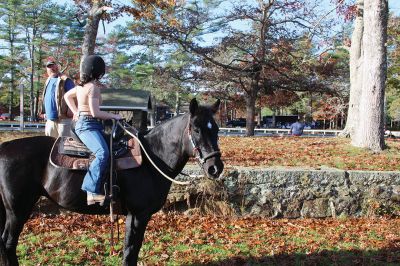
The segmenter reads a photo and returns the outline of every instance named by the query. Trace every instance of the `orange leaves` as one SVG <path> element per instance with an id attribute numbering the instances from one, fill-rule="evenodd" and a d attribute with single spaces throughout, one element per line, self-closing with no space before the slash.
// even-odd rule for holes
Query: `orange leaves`
<path id="1" fill-rule="evenodd" d="M 278 137 L 220 137 L 220 147 L 222 151 L 222 157 L 225 165 L 230 166 L 264 167 L 281 166 L 289 166 L 310 167 L 318 169 L 322 167 L 329 167 L 347 170 L 399 170 L 400 160 L 400 143 L 393 140 L 387 140 L 388 149 L 379 154 L 373 154 L 365 150 L 352 147 L 349 140 L 337 138 L 308 138 Z"/>
<path id="2" fill-rule="evenodd" d="M 272 91 L 269 95 L 263 96 L 260 101 L 264 103 L 265 102 L 268 107 L 273 108 L 277 108 L 289 106 L 293 104 L 295 102 L 299 100 L 299 96 L 294 92 L 293 91 L 281 90 L 275 90 L 277 91 Z"/>
<path id="3" fill-rule="evenodd" d="M 386 262 L 399 262 L 400 258 L 398 251 L 400 247 L 400 219 L 304 219 L 298 220 L 278 219 L 274 220 L 257 217 L 241 217 L 189 216 L 173 213 L 159 213 L 154 215 L 148 226 L 140 258 L 150 265 L 191 265 L 195 264 L 230 265 L 259 264 L 266 265 L 278 263 L 284 265 L 302 264 L 307 265 L 325 264 L 352 265 L 359 260 L 365 264 L 372 261 L 378 264 Z M 70 215 L 38 216 L 29 220 L 24 229 L 20 243 L 29 251 L 19 257 L 31 263 L 41 265 L 79 264 L 102 265 L 110 259 L 108 251 L 109 228 L 108 216 Z M 116 245 L 115 265 L 122 264 L 122 238 Z M 73 256 L 68 257 L 69 249 L 74 251 Z M 64 257 L 58 261 L 52 260 L 57 257 Z"/>

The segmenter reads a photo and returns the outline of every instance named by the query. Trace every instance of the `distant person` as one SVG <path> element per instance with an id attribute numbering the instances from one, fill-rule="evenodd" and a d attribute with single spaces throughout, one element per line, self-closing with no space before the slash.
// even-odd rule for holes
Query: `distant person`
<path id="1" fill-rule="evenodd" d="M 300 122 L 300 120 L 297 120 L 296 122 L 292 124 L 289 131 L 289 135 L 296 136 L 300 136 L 304 133 L 303 132 L 305 125 L 304 123 Z"/>
<path id="2" fill-rule="evenodd" d="M 70 136 L 70 131 L 72 114 L 69 110 L 64 98 L 64 94 L 75 86 L 74 82 L 64 74 L 60 73 L 58 64 L 53 60 L 49 60 L 45 65 L 48 77 L 45 84 L 42 99 L 43 100 L 41 114 L 44 114 L 44 118 L 46 119 L 45 130 L 45 135 L 54 137 L 56 138 L 60 136 Z"/>
<path id="3" fill-rule="evenodd" d="M 316 122 L 313 120 L 311 123 L 311 129 L 315 129 L 316 127 Z"/>

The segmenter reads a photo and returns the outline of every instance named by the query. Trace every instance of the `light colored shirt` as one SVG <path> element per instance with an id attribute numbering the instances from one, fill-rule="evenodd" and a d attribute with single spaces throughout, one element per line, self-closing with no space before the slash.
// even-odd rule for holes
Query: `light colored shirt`
<path id="1" fill-rule="evenodd" d="M 296 135 L 298 136 L 303 134 L 303 129 L 304 131 L 305 124 L 298 122 L 296 122 L 292 124 L 290 128 L 290 131 L 292 135 Z"/>

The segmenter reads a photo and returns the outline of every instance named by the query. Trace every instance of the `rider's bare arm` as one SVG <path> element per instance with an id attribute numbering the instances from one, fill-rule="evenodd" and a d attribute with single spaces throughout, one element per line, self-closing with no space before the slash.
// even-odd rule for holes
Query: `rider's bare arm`
<path id="1" fill-rule="evenodd" d="M 64 98 L 69 108 L 75 116 L 76 115 L 78 110 L 75 99 L 76 99 L 76 87 L 72 89 L 65 93 Z"/>

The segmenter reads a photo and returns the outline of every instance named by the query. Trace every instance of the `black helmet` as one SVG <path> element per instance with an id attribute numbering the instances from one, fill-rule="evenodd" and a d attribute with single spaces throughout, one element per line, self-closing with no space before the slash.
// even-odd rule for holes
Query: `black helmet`
<path id="1" fill-rule="evenodd" d="M 85 77 L 84 79 L 88 80 L 87 81 L 99 79 L 105 74 L 105 63 L 103 59 L 100 56 L 96 55 L 90 55 L 86 57 L 85 57 L 81 65 L 81 77 Z"/>

